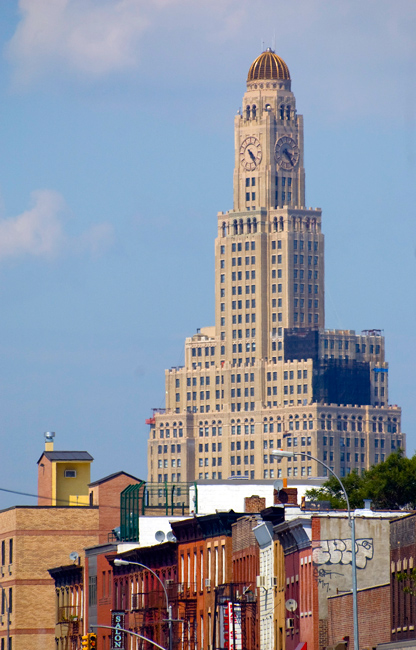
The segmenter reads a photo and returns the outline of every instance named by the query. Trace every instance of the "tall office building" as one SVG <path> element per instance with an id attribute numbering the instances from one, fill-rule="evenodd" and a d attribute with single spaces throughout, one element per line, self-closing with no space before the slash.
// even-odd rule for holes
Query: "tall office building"
<path id="1" fill-rule="evenodd" d="M 368 330 L 358 334 L 350 330 L 326 330 L 324 320 L 324 236 L 321 229 L 321 209 L 306 207 L 302 115 L 298 115 L 288 67 L 270 48 L 255 60 L 249 70 L 241 109 L 235 117 L 234 209 L 218 215 L 218 234 L 215 244 L 215 326 L 202 328 L 185 341 L 185 365 L 166 370 L 166 408 L 153 410 L 148 447 L 148 481 L 154 483 L 190 481 L 200 479 L 223 479 L 233 476 L 261 479 L 323 475 L 322 467 L 307 457 L 309 452 L 322 460 L 343 477 L 354 469 L 360 471 L 384 460 L 391 451 L 406 444 L 400 427 L 401 409 L 388 403 L 388 368 L 384 352 L 384 339 L 380 330 Z M 291 460 L 276 461 L 270 452 L 276 447 L 300 452 Z"/>

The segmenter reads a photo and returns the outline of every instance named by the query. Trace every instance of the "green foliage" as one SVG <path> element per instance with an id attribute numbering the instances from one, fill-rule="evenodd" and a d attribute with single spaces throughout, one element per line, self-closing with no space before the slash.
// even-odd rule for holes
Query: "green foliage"
<path id="1" fill-rule="evenodd" d="M 416 569 L 412 568 L 409 573 L 405 572 L 401 572 L 396 574 L 396 579 L 400 582 L 408 582 L 403 588 L 403 593 L 408 593 L 413 596 L 416 596 Z"/>
<path id="2" fill-rule="evenodd" d="M 414 508 L 416 504 L 416 454 L 410 458 L 406 458 L 403 451 L 399 449 L 388 456 L 385 461 L 372 467 L 361 476 L 354 472 L 342 479 L 352 509 L 363 507 L 363 499 L 371 499 L 375 508 L 380 509 L 400 509 L 405 507 Z M 346 508 L 346 503 L 339 483 L 335 477 L 331 476 L 320 489 L 314 489 L 307 491 L 305 496 L 309 499 L 330 501 L 332 508 L 339 509 Z"/>

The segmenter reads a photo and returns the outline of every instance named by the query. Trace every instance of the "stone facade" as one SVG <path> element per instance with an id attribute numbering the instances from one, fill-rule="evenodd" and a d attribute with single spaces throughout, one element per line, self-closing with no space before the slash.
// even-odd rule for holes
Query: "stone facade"
<path id="1" fill-rule="evenodd" d="M 392 450 L 406 445 L 400 426 L 401 410 L 388 402 L 388 370 L 381 331 L 324 330 L 324 242 L 320 209 L 305 206 L 305 173 L 303 165 L 303 118 L 298 114 L 287 66 L 273 52 L 265 52 L 258 59 L 280 61 L 284 67 L 260 65 L 248 80 L 240 111 L 235 118 L 234 209 L 218 215 L 218 234 L 215 244 L 215 326 L 202 328 L 185 340 L 185 366 L 166 370 L 166 405 L 149 419 L 148 476 L 149 482 L 176 482 L 244 476 L 251 479 L 322 475 L 321 467 L 307 456 L 308 452 L 329 464 L 341 477 L 356 469 L 360 472 L 385 459 Z M 299 452 L 294 458 L 276 461 L 269 451 L 278 447 Z"/>

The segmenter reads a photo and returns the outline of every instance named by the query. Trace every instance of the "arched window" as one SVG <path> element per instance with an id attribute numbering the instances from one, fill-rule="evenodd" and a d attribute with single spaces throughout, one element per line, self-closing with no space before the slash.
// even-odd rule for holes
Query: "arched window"
<path id="1" fill-rule="evenodd" d="M 241 218 L 239 221 L 239 234 L 243 234 L 243 221 Z"/>
<path id="2" fill-rule="evenodd" d="M 284 222 L 283 217 L 280 217 L 280 231 L 283 231 L 284 229 Z"/>
<path id="3" fill-rule="evenodd" d="M 276 232 L 277 232 L 278 226 L 278 221 L 276 216 L 275 215 L 273 222 L 273 231 Z"/>
<path id="4" fill-rule="evenodd" d="M 256 218 L 253 218 L 253 233 L 256 233 L 257 231 L 257 222 Z"/>
<path id="5" fill-rule="evenodd" d="M 286 114 L 287 120 L 290 120 L 291 114 L 290 106 L 287 106 L 286 109 Z"/>
<path id="6" fill-rule="evenodd" d="M 236 235 L 238 234 L 238 227 L 237 220 L 234 220 L 233 223 L 233 234 Z"/>
<path id="7" fill-rule="evenodd" d="M 256 105 L 253 105 L 252 108 L 252 117 L 255 118 L 256 118 Z"/>
<path id="8" fill-rule="evenodd" d="M 226 222 L 223 222 L 222 225 L 222 235 L 224 238 L 227 234 L 227 226 Z"/>
<path id="9" fill-rule="evenodd" d="M 250 107 L 248 104 L 246 107 L 246 119 L 250 119 Z"/>
<path id="10" fill-rule="evenodd" d="M 309 230 L 310 225 L 310 221 L 309 218 L 305 218 L 304 225 L 305 223 L 305 229 L 308 230 Z"/>
<path id="11" fill-rule="evenodd" d="M 247 231 L 250 235 L 251 231 L 251 220 L 249 217 L 247 220 Z"/>
<path id="12" fill-rule="evenodd" d="M 284 108 L 283 104 L 280 108 L 280 119 L 283 120 L 284 118 Z"/>

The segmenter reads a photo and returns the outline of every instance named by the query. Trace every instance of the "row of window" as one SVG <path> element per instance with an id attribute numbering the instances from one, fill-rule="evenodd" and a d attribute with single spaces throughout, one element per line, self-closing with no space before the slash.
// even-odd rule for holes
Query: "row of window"
<path id="1" fill-rule="evenodd" d="M 299 278 L 301 280 L 305 278 L 305 275 L 306 271 L 302 269 L 294 269 L 293 272 L 293 276 L 295 280 Z M 307 274 L 308 272 L 308 278 L 310 281 L 313 277 L 316 281 L 318 278 L 318 270 L 316 270 L 308 269 Z"/>
<path id="2" fill-rule="evenodd" d="M 300 322 L 301 323 L 305 323 L 305 316 L 304 312 L 294 312 L 294 322 L 296 323 Z M 312 322 L 316 325 L 319 321 L 319 316 L 317 313 L 313 314 L 309 313 L 307 314 L 308 318 L 307 320 L 308 324 L 312 324 Z"/>
<path id="3" fill-rule="evenodd" d="M 171 467 L 173 468 L 177 467 L 181 467 L 181 460 L 180 458 L 176 459 L 172 458 L 171 461 Z M 164 459 L 163 462 L 160 458 L 158 461 L 158 468 L 168 468 L 168 459 Z"/>
<path id="4" fill-rule="evenodd" d="M 254 387 L 250 387 L 250 388 L 246 387 L 245 389 L 244 387 L 244 396 L 243 393 L 243 389 L 238 388 L 236 389 L 231 389 L 230 394 L 231 399 L 232 398 L 245 396 L 243 397 L 247 397 L 250 396 L 254 397 Z"/>
<path id="5" fill-rule="evenodd" d="M 179 437 L 183 437 L 183 429 L 181 428 L 173 428 L 172 431 L 172 437 L 175 438 Z M 170 429 L 168 428 L 162 429 L 161 427 L 160 431 L 160 438 L 170 438 Z M 163 424 L 160 426 L 163 427 Z M 180 447 L 180 445 L 177 446 Z"/>
<path id="6" fill-rule="evenodd" d="M 255 256 L 246 256 L 244 259 L 246 265 L 255 264 L 256 260 Z M 236 257 L 238 258 L 233 257 L 232 260 L 232 266 L 242 266 L 242 257 Z"/>
<path id="7" fill-rule="evenodd" d="M 231 403 L 231 412 L 239 412 L 243 410 L 246 412 L 255 410 L 255 403 L 253 402 L 249 402 L 251 403 L 246 402 L 242 405 L 239 401 L 238 403 Z M 243 409 L 241 408 L 243 405 Z"/>
<path id="8" fill-rule="evenodd" d="M 348 350 L 349 348 L 349 340 L 345 340 L 339 339 L 337 342 L 338 351 L 343 349 Z M 334 349 L 336 341 L 333 339 L 329 340 L 324 338 L 324 349 Z M 380 353 L 380 345 L 369 344 L 369 353 L 379 355 Z M 366 354 L 366 344 L 362 344 L 356 343 L 355 346 L 356 352 L 357 354 L 361 353 Z M 384 373 L 380 373 L 382 383 L 384 380 Z"/>
<path id="9" fill-rule="evenodd" d="M 297 284 L 299 283 L 294 283 L 293 285 L 293 289 L 294 293 L 298 293 L 298 292 L 302 294 L 305 293 L 305 284 L 303 283 Z M 308 294 L 318 294 L 319 289 L 318 285 L 316 285 L 308 284 L 308 288 L 307 290 Z M 272 293 L 276 293 L 273 290 L 273 284 L 272 286 Z M 277 286 L 281 287 L 281 284 Z M 278 291 L 281 292 L 281 289 Z"/>
<path id="10" fill-rule="evenodd" d="M 222 457 L 212 457 L 211 461 L 213 462 L 211 463 L 213 467 L 219 465 L 217 466 L 222 466 Z M 204 458 L 204 459 L 200 457 L 198 460 L 199 462 L 199 467 L 208 466 L 209 466 L 209 460 L 208 458 Z"/>
<path id="11" fill-rule="evenodd" d="M 232 280 L 233 282 L 237 281 L 241 281 L 243 276 L 243 272 L 241 271 L 233 271 L 232 274 Z M 255 271 L 254 269 L 252 270 L 246 270 L 245 273 L 245 279 L 247 280 L 251 279 L 255 279 Z M 224 282 L 223 278 L 226 276 L 222 275 L 221 276 L 221 282 Z"/>
<path id="12" fill-rule="evenodd" d="M 181 473 L 174 473 L 172 474 L 171 475 L 171 482 L 173 483 L 177 482 L 181 482 Z M 163 474 L 158 474 L 158 483 L 167 482 L 169 482 L 168 475 L 167 473 Z"/>
<path id="13" fill-rule="evenodd" d="M 246 313 L 245 316 L 245 322 L 248 323 L 255 323 L 256 321 L 256 314 L 254 313 Z M 242 324 L 242 316 L 241 314 L 235 315 L 237 314 L 233 314 L 232 317 L 232 323 L 235 324 Z M 221 325 L 225 327 L 225 317 L 221 317 Z"/>
<path id="14" fill-rule="evenodd" d="M 199 357 L 203 356 L 202 354 L 202 350 L 205 350 L 205 356 L 214 356 L 215 354 L 215 346 L 208 346 L 203 348 L 199 347 L 193 347 L 191 353 L 193 358 L 194 357 Z"/>
<path id="15" fill-rule="evenodd" d="M 246 299 L 245 304 L 246 309 L 250 309 L 250 308 L 254 309 L 256 307 L 256 303 L 255 299 L 251 299 L 251 301 Z M 232 301 L 231 305 L 233 310 L 238 309 L 242 309 L 242 300 L 237 300 L 239 301 Z M 220 309 L 223 313 L 225 310 L 225 303 L 221 303 L 220 305 Z"/>
<path id="16" fill-rule="evenodd" d="M 303 254 L 297 255 L 299 254 L 294 254 L 293 258 L 293 262 L 295 265 L 298 264 L 302 265 L 305 263 L 304 260 L 305 256 Z M 318 265 L 318 256 L 307 255 L 308 262 L 308 266 L 312 266 L 312 259 L 313 261 L 313 265 L 316 266 Z"/>
<path id="17" fill-rule="evenodd" d="M 230 446 L 230 450 L 233 451 L 238 451 L 242 450 L 242 445 L 243 445 L 242 441 L 238 440 L 236 441 L 231 441 Z M 253 440 L 245 440 L 244 443 L 244 449 L 246 450 L 250 449 L 254 450 L 255 446 L 255 441 Z"/>
<path id="18" fill-rule="evenodd" d="M 211 451 L 214 453 L 218 452 L 222 452 L 222 442 L 214 442 L 212 443 L 211 444 Z M 208 453 L 209 451 L 209 443 L 205 443 L 205 444 L 200 443 L 199 446 L 199 453 Z"/>
<path id="19" fill-rule="evenodd" d="M 168 453 L 169 445 L 165 444 L 163 445 L 158 445 L 158 454 L 160 454 L 164 453 L 164 454 Z M 170 453 L 181 453 L 181 445 L 176 445 L 176 449 L 175 450 L 175 445 L 171 445 L 170 448 Z"/>
<path id="20" fill-rule="evenodd" d="M 330 447 L 334 446 L 334 439 L 332 436 L 328 438 L 327 436 L 323 436 L 322 441 L 323 439 L 323 446 L 327 446 L 329 444 Z M 365 446 L 365 439 L 354 438 L 354 447 L 359 447 L 364 448 Z M 350 438 L 346 438 L 344 443 L 339 446 L 344 446 L 348 447 L 352 446 Z"/>
<path id="21" fill-rule="evenodd" d="M 243 295 L 243 287 L 240 285 L 236 286 L 232 286 L 232 290 L 231 291 L 232 295 Z M 251 293 L 253 294 L 256 293 L 256 285 L 246 285 L 245 288 L 245 294 L 247 295 Z M 221 282 L 225 282 L 224 276 L 221 276 Z"/>
<path id="22" fill-rule="evenodd" d="M 288 467 L 285 472 L 285 473 L 289 479 L 292 475 L 292 471 L 294 477 L 301 476 L 312 476 L 312 467 L 310 466 L 304 467 L 303 465 L 300 469 L 300 473 L 298 467 L 293 467 L 295 468 Z M 275 469 L 265 469 L 263 472 L 263 478 L 266 479 L 270 478 L 271 479 L 275 478 Z M 279 478 L 283 476 L 283 472 L 281 469 L 277 469 L 277 477 Z"/>
<path id="23" fill-rule="evenodd" d="M 293 249 L 296 250 L 304 250 L 304 240 L 300 239 L 299 241 L 295 239 L 294 241 L 293 239 Z M 313 249 L 314 251 L 318 251 L 318 242 L 316 241 L 313 242 L 310 240 L 307 241 L 308 247 L 308 251 L 312 251 L 312 242 L 313 244 Z"/>

